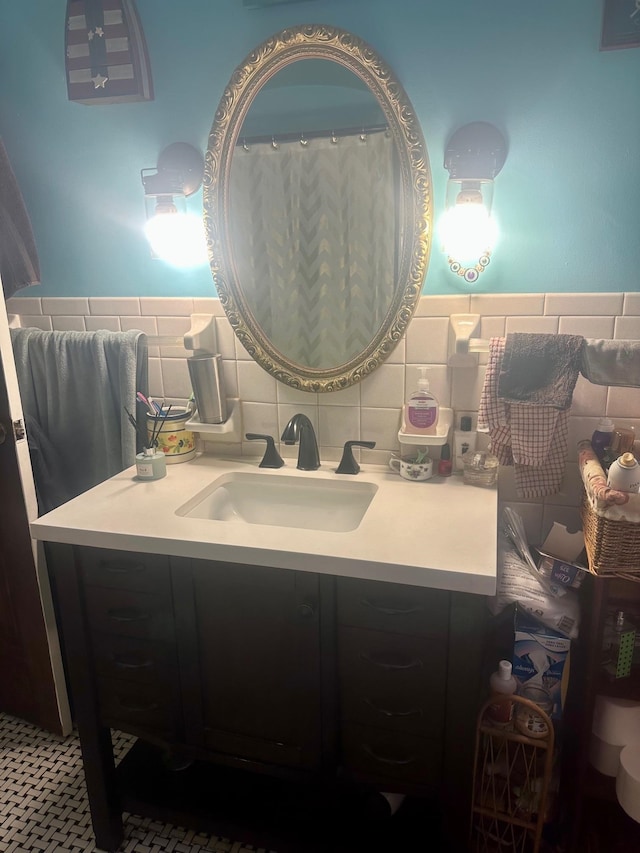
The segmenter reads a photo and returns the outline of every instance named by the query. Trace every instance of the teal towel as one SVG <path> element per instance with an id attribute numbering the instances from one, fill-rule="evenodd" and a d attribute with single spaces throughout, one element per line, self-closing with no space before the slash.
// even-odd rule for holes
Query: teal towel
<path id="1" fill-rule="evenodd" d="M 147 374 L 147 355 L 146 336 L 140 331 L 115 332 L 101 331 L 94 332 L 50 331 L 29 328 L 10 330 L 25 420 L 34 420 L 56 455 L 56 470 L 64 479 L 56 495 L 70 499 L 135 463 L 136 433 L 124 410 L 125 405 L 133 414 L 136 410 L 136 390 L 146 390 Z"/>

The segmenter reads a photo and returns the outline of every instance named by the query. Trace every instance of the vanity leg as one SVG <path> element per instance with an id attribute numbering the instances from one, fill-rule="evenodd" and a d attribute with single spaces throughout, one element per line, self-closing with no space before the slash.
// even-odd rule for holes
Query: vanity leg
<path id="1" fill-rule="evenodd" d="M 109 729 L 95 726 L 93 731 L 82 731 L 79 724 L 79 729 L 86 785 L 96 845 L 99 849 L 111 853 L 119 850 L 124 837 L 121 808 L 117 789 L 111 737 Z"/>
<path id="2" fill-rule="evenodd" d="M 88 798 L 96 844 L 99 849 L 113 853 L 120 848 L 124 836 L 110 729 L 99 723 L 97 690 L 89 653 L 90 645 L 83 607 L 80 575 L 72 546 L 48 543 L 46 552 L 47 560 L 61 633 L 64 660 L 70 687 L 74 720 L 79 733 Z"/>

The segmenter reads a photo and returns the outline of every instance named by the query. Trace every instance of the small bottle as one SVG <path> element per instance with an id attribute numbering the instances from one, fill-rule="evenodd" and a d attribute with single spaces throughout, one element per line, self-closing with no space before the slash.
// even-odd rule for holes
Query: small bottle
<path id="1" fill-rule="evenodd" d="M 454 460 L 453 467 L 454 471 L 462 472 L 464 468 L 464 464 L 462 458 L 465 453 L 475 451 L 477 434 L 471 430 L 472 420 L 470 416 L 462 416 L 460 420 L 460 429 L 454 430 L 453 451 Z"/>
<path id="2" fill-rule="evenodd" d="M 420 367 L 421 376 L 418 381 L 418 389 L 411 393 L 403 410 L 403 419 L 402 432 L 408 434 L 435 435 L 439 414 L 439 403 L 429 389 L 429 381 L 426 375 L 428 367 Z"/>
<path id="3" fill-rule="evenodd" d="M 451 475 L 452 471 L 452 465 L 450 445 L 446 443 L 442 446 L 440 458 L 438 465 L 438 475 L 447 477 Z"/>
<path id="4" fill-rule="evenodd" d="M 634 456 L 632 452 L 625 452 L 612 463 L 609 470 L 607 478 L 607 486 L 616 490 L 625 492 L 636 493 L 640 492 L 640 465 Z"/>
<path id="5" fill-rule="evenodd" d="M 517 681 L 512 672 L 512 663 L 507 660 L 500 660 L 497 671 L 490 676 L 490 689 L 492 697 L 501 697 L 515 694 L 517 689 Z M 490 704 L 486 712 L 489 720 L 496 725 L 506 726 L 510 723 L 513 717 L 514 702 L 503 700 Z"/>
<path id="6" fill-rule="evenodd" d="M 155 480 L 160 479 L 166 476 L 166 459 L 163 453 L 157 451 L 152 447 L 148 447 L 136 455 L 136 471 L 138 480 Z"/>
<path id="7" fill-rule="evenodd" d="M 598 459 L 602 463 L 604 459 L 606 450 L 611 446 L 615 426 L 613 421 L 607 417 L 603 417 L 599 421 L 591 439 L 592 448 Z"/>

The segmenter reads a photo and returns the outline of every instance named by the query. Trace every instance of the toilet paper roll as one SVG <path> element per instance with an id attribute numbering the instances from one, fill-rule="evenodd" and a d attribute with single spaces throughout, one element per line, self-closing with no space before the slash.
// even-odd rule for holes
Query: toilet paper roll
<path id="1" fill-rule="evenodd" d="M 629 700 L 598 695 L 596 699 L 592 724 L 592 733 L 608 744 L 621 746 L 640 741 L 640 703 Z"/>
<path id="2" fill-rule="evenodd" d="M 592 734 L 590 739 L 589 750 L 589 760 L 593 767 L 601 773 L 607 776 L 616 777 L 618 772 L 620 760 L 620 754 L 623 747 L 619 745 L 610 744 L 600 738 L 596 735 Z"/>
<path id="3" fill-rule="evenodd" d="M 640 823 L 640 744 L 624 746 L 620 754 L 620 762 L 616 780 L 616 793 L 618 801 L 625 812 L 634 820 Z"/>

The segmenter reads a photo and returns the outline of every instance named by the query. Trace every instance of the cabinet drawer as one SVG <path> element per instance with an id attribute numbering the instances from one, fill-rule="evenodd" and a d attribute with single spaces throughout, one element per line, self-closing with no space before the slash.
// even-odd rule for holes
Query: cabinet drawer
<path id="1" fill-rule="evenodd" d="M 93 656 L 96 670 L 99 676 L 134 681 L 144 684 L 173 684 L 177 678 L 175 655 L 170 644 L 142 638 L 95 633 L 92 638 Z"/>
<path id="2" fill-rule="evenodd" d="M 428 639 L 345 627 L 340 627 L 338 649 L 341 715 L 344 720 L 421 734 L 428 737 L 438 737 L 442 730 L 445 706 L 446 658 L 441 648 Z"/>
<path id="3" fill-rule="evenodd" d="M 147 685 L 119 679 L 101 678 L 97 679 L 100 715 L 103 724 L 116 728 L 120 725 L 128 725 L 143 729 L 148 729 L 166 734 L 177 732 L 177 712 L 175 700 L 172 690 L 161 686 Z"/>
<path id="4" fill-rule="evenodd" d="M 145 637 L 161 639 L 173 639 L 173 614 L 170 600 L 163 596 L 124 590 L 95 587 L 88 587 L 85 591 L 87 606 L 87 616 L 89 625 L 92 632 L 110 633 L 122 636 Z"/>
<path id="5" fill-rule="evenodd" d="M 303 767 L 309 765 L 304 750 L 295 744 L 274 741 L 206 727 L 205 732 L 205 746 L 215 751 L 245 760 L 253 760 L 278 766 L 293 767 Z"/>
<path id="6" fill-rule="evenodd" d="M 338 624 L 421 636 L 438 637 L 443 641 L 447 634 L 449 615 L 450 592 L 383 582 L 344 578 L 339 578 L 337 586 L 338 594 Z"/>
<path id="7" fill-rule="evenodd" d="M 389 732 L 371 727 L 349 724 L 342 729 L 342 746 L 343 762 L 347 771 L 359 775 L 363 775 L 382 785 L 388 780 L 409 782 L 430 788 L 436 788 L 441 774 L 442 749 L 441 740 L 430 739 L 396 732 Z"/>
<path id="8" fill-rule="evenodd" d="M 85 585 L 153 592 L 170 591 L 170 570 L 168 557 L 141 553 L 81 547 L 77 549 L 81 559 L 83 576 Z"/>

